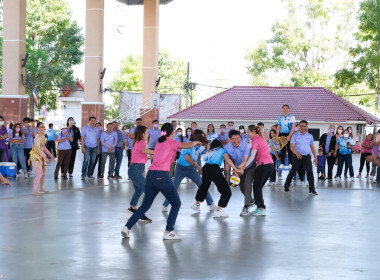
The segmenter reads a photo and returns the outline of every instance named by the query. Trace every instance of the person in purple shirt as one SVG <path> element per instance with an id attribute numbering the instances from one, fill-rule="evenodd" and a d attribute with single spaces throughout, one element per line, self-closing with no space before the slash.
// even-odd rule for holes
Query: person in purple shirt
<path id="1" fill-rule="evenodd" d="M 24 141 L 24 136 L 22 132 L 21 131 L 21 123 L 16 123 L 13 128 L 13 130 L 9 135 L 9 139 L 11 146 L 11 151 L 12 161 L 17 165 L 19 164 L 24 172 L 24 177 L 28 179 L 28 175 L 25 160 L 24 153 L 24 149 L 23 145 Z"/>
<path id="2" fill-rule="evenodd" d="M 21 131 L 23 132 L 25 138 L 24 141 L 24 154 L 26 158 L 26 164 L 27 170 L 29 173 L 32 169 L 32 167 L 29 161 L 30 156 L 30 152 L 32 149 L 34 141 L 34 137 L 35 137 L 37 133 L 37 129 L 35 128 L 34 121 L 27 117 L 26 116 L 23 120 L 24 126 Z"/>
<path id="3" fill-rule="evenodd" d="M 99 178 L 101 180 L 103 179 L 105 166 L 107 159 L 108 156 L 110 156 L 108 175 L 107 179 L 117 179 L 114 175 L 115 161 L 115 148 L 117 144 L 118 140 L 118 136 L 116 132 L 114 131 L 113 130 L 113 123 L 108 123 L 107 126 L 107 130 L 101 133 L 100 141 L 102 146 L 102 151 L 101 170 L 101 174 Z"/>
<path id="4" fill-rule="evenodd" d="M 70 159 L 72 151 L 71 143 L 73 140 L 73 133 L 72 129 L 71 132 L 68 127 L 63 127 L 65 128 L 62 128 L 60 133 L 58 133 L 58 158 L 54 174 L 54 179 L 57 180 L 58 178 L 58 174 L 59 170 L 63 165 L 62 179 L 68 179 L 67 175 L 67 171 L 69 167 Z"/>
<path id="5" fill-rule="evenodd" d="M 89 124 L 82 129 L 81 136 L 81 150 L 84 155 L 84 159 L 82 167 L 82 174 L 81 178 L 83 181 L 86 177 L 89 179 L 96 179 L 91 175 L 93 175 L 95 160 L 96 157 L 99 152 L 99 144 L 100 132 L 99 128 L 95 126 L 96 122 L 96 117 L 92 116 L 89 119 Z"/>
<path id="6" fill-rule="evenodd" d="M 217 139 L 222 142 L 223 146 L 224 146 L 229 142 L 228 135 L 226 132 L 226 126 L 225 124 L 221 124 L 220 127 L 220 135 L 219 133 Z"/>
<path id="7" fill-rule="evenodd" d="M 5 156 L 6 144 L 5 142 L 8 137 L 8 134 L 7 129 L 4 125 L 4 117 L 2 116 L 0 116 L 0 162 L 4 162 L 5 160 Z"/>
<path id="8" fill-rule="evenodd" d="M 116 160 L 115 173 L 114 175 L 115 179 L 122 179 L 122 176 L 120 176 L 120 169 L 123 158 L 123 151 L 125 148 L 125 143 L 124 145 L 125 140 L 125 136 L 123 132 L 119 130 L 119 125 L 115 120 L 113 123 L 113 131 L 117 133 L 117 143 L 115 149 L 115 156 Z"/>
<path id="9" fill-rule="evenodd" d="M 149 135 L 148 142 L 148 149 L 153 150 L 154 150 L 157 143 L 158 139 L 161 135 L 161 131 L 159 128 L 159 121 L 157 120 L 153 120 L 152 125 L 153 123 L 153 128 L 149 129 L 148 134 Z"/>
<path id="10" fill-rule="evenodd" d="M 128 137 L 133 140 L 134 138 L 134 133 L 137 126 L 141 126 L 143 124 L 143 120 L 141 118 L 137 118 L 135 122 L 135 126 L 131 128 L 129 132 Z"/>

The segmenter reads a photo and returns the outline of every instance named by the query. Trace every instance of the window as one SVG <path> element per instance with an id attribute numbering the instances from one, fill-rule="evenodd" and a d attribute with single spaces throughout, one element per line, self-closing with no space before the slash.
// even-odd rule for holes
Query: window
<path id="1" fill-rule="evenodd" d="M 313 137 L 314 141 L 319 141 L 320 135 L 320 129 L 318 128 L 309 128 L 308 131 Z"/>

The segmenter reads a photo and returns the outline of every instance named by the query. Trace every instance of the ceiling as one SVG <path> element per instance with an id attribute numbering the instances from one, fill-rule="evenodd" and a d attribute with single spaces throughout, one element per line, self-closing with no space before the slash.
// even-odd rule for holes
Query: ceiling
<path id="1" fill-rule="evenodd" d="M 122 4 L 133 5 L 142 5 L 144 4 L 144 0 L 116 0 L 119 2 L 124 3 Z M 174 0 L 160 0 L 160 4 L 167 4 L 173 1 Z"/>

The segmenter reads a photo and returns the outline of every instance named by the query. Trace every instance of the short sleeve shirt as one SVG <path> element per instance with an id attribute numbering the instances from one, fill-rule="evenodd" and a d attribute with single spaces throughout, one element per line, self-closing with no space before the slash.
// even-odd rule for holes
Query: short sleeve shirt
<path id="1" fill-rule="evenodd" d="M 58 141 L 58 150 L 68 150 L 72 149 L 69 139 L 66 140 L 66 141 L 59 143 Z M 67 138 L 67 135 L 62 132 L 61 132 L 59 133 L 58 134 L 58 140 L 64 139 Z M 73 130 L 70 130 L 69 133 L 70 136 L 73 137 Z"/>
<path id="2" fill-rule="evenodd" d="M 352 152 L 352 150 L 348 148 L 347 149 L 347 145 L 355 146 L 354 140 L 349 137 L 346 140 L 343 136 L 339 138 L 337 144 L 339 147 L 339 153 L 342 154 L 351 154 Z"/>
<path id="3" fill-rule="evenodd" d="M 122 131 L 119 130 L 115 133 L 117 133 L 117 142 L 116 147 L 120 148 L 123 147 L 123 144 L 125 140 L 125 135 Z"/>
<path id="4" fill-rule="evenodd" d="M 84 138 L 84 145 L 88 147 L 93 148 L 98 146 L 98 142 L 97 142 L 100 137 L 100 129 L 97 127 L 91 128 L 89 124 L 82 129 L 81 136 L 85 137 Z"/>
<path id="5" fill-rule="evenodd" d="M 286 117 L 283 115 L 280 116 L 277 124 L 281 127 L 280 132 L 281 133 L 290 133 L 292 126 L 292 125 L 296 123 L 295 117 L 290 114 L 289 113 Z"/>
<path id="6" fill-rule="evenodd" d="M 227 152 L 225 149 L 221 148 L 215 148 L 211 150 L 210 150 L 205 154 L 204 158 L 205 164 L 218 164 L 220 167 L 224 160 L 224 154 L 227 154 Z"/>
<path id="7" fill-rule="evenodd" d="M 25 137 L 24 144 L 24 148 L 27 149 L 31 149 L 33 146 L 34 138 L 33 140 L 32 131 L 32 127 L 29 127 L 28 130 L 27 135 Z M 23 127 L 21 131 L 24 133 L 24 132 L 26 129 L 26 127 Z M 37 129 L 35 128 L 34 127 L 35 135 L 37 135 Z"/>
<path id="8" fill-rule="evenodd" d="M 313 137 L 310 133 L 306 132 L 307 133 L 303 134 L 301 132 L 297 132 L 292 135 L 290 143 L 293 144 L 295 144 L 295 148 L 297 152 L 304 156 L 307 155 L 309 155 L 311 151 L 311 145 L 314 145 L 314 141 Z"/>
<path id="9" fill-rule="evenodd" d="M 8 137 L 9 139 L 18 140 L 24 139 L 24 134 L 21 135 L 23 136 L 19 136 L 19 133 L 16 132 L 14 137 L 13 135 L 13 132 L 9 133 L 8 132 Z M 23 143 L 11 143 L 11 145 L 23 145 Z"/>
<path id="10" fill-rule="evenodd" d="M 8 133 L 7 130 L 7 128 L 3 125 L 0 129 L 0 135 L 2 136 Z M 6 144 L 5 143 L 6 139 L 0 139 L 0 149 L 4 149 L 6 148 Z"/>
<path id="11" fill-rule="evenodd" d="M 53 129 L 49 128 L 46 133 L 47 135 L 47 140 L 50 141 L 55 141 L 55 136 L 56 138 L 57 132 Z"/>
<path id="12" fill-rule="evenodd" d="M 148 133 L 149 133 L 149 141 L 148 148 L 151 149 L 155 149 L 155 147 L 161 134 L 161 131 L 158 127 L 157 129 L 151 128 Z"/>
<path id="13" fill-rule="evenodd" d="M 146 144 L 144 140 L 139 140 L 141 141 L 136 142 L 132 149 L 131 163 L 135 163 L 144 164 L 147 162 L 147 154 L 143 153 L 142 150 L 146 148 Z"/>
<path id="14" fill-rule="evenodd" d="M 176 154 L 176 152 L 178 148 L 181 143 L 174 140 L 168 137 L 165 141 L 161 143 L 157 143 L 156 147 L 155 148 L 154 157 L 152 165 L 149 168 L 149 170 L 156 171 L 170 171 L 170 167 L 173 161 Z"/>
<path id="15" fill-rule="evenodd" d="M 102 152 L 108 152 L 109 148 L 110 147 L 114 146 L 117 141 L 118 137 L 116 132 L 114 131 L 113 131 L 110 133 L 106 132 L 108 131 L 103 131 L 101 135 L 100 139 L 102 143 Z M 114 149 L 110 152 L 114 152 L 116 150 Z M 106 144 L 107 146 L 103 145 Z"/>
<path id="16" fill-rule="evenodd" d="M 240 165 L 244 160 L 245 155 L 246 156 L 249 157 L 250 153 L 250 148 L 247 142 L 241 141 L 239 146 L 238 147 L 234 147 L 231 142 L 230 142 L 224 146 L 224 148 L 227 152 L 229 156 L 236 166 Z"/>
<path id="17" fill-rule="evenodd" d="M 273 163 L 272 157 L 270 153 L 268 144 L 267 143 L 260 135 L 256 134 L 253 138 L 252 140 L 251 149 L 257 151 L 256 154 L 255 159 L 258 165 L 266 164 L 270 164 Z"/>
<path id="18" fill-rule="evenodd" d="M 187 149 L 182 149 L 180 155 L 179 160 L 178 158 L 177 163 L 183 166 L 191 166 L 191 164 L 187 162 L 186 157 L 188 154 L 195 163 L 197 160 L 198 155 L 203 153 L 204 151 L 205 153 L 205 148 L 206 147 L 197 145 L 195 147 Z"/>

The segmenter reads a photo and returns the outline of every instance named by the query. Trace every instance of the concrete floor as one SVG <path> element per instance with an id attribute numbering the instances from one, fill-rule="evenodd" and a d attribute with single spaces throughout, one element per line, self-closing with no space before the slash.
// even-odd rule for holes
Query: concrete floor
<path id="1" fill-rule="evenodd" d="M 316 183 L 319 196 L 309 196 L 307 186 L 294 185 L 289 193 L 284 193 L 282 187 L 264 187 L 264 193 L 267 209 L 267 217 L 240 216 L 243 197 L 238 188 L 233 190 L 233 196 L 226 210 L 231 216 L 226 219 L 214 219 L 205 204 L 200 214 L 194 214 L 190 208 L 194 200 L 196 186 L 184 180 L 179 190 L 182 203 L 176 226 L 176 231 L 183 239 L 179 241 L 162 241 L 167 214 L 160 211 L 163 198 L 160 194 L 147 214 L 154 222 L 150 224 L 138 224 L 131 230 L 131 240 L 121 238 L 120 231 L 130 215 L 126 212 L 133 190 L 131 183 L 125 178 L 119 181 L 80 181 L 81 158 L 79 154 L 74 179 L 54 182 L 52 174 L 54 166 L 48 166 L 46 186 L 52 193 L 39 197 L 31 196 L 33 177 L 26 180 L 22 177 L 12 180 L 12 188 L 0 187 L 0 279 L 201 279 L 380 279 L 380 222 L 379 215 L 380 187 L 371 181 L 362 180 L 337 182 L 325 181 Z M 216 201 L 219 196 L 213 185 L 210 191 Z M 121 175 L 126 175 L 126 165 L 124 160 Z M 354 163 L 358 162 L 355 154 Z"/>

